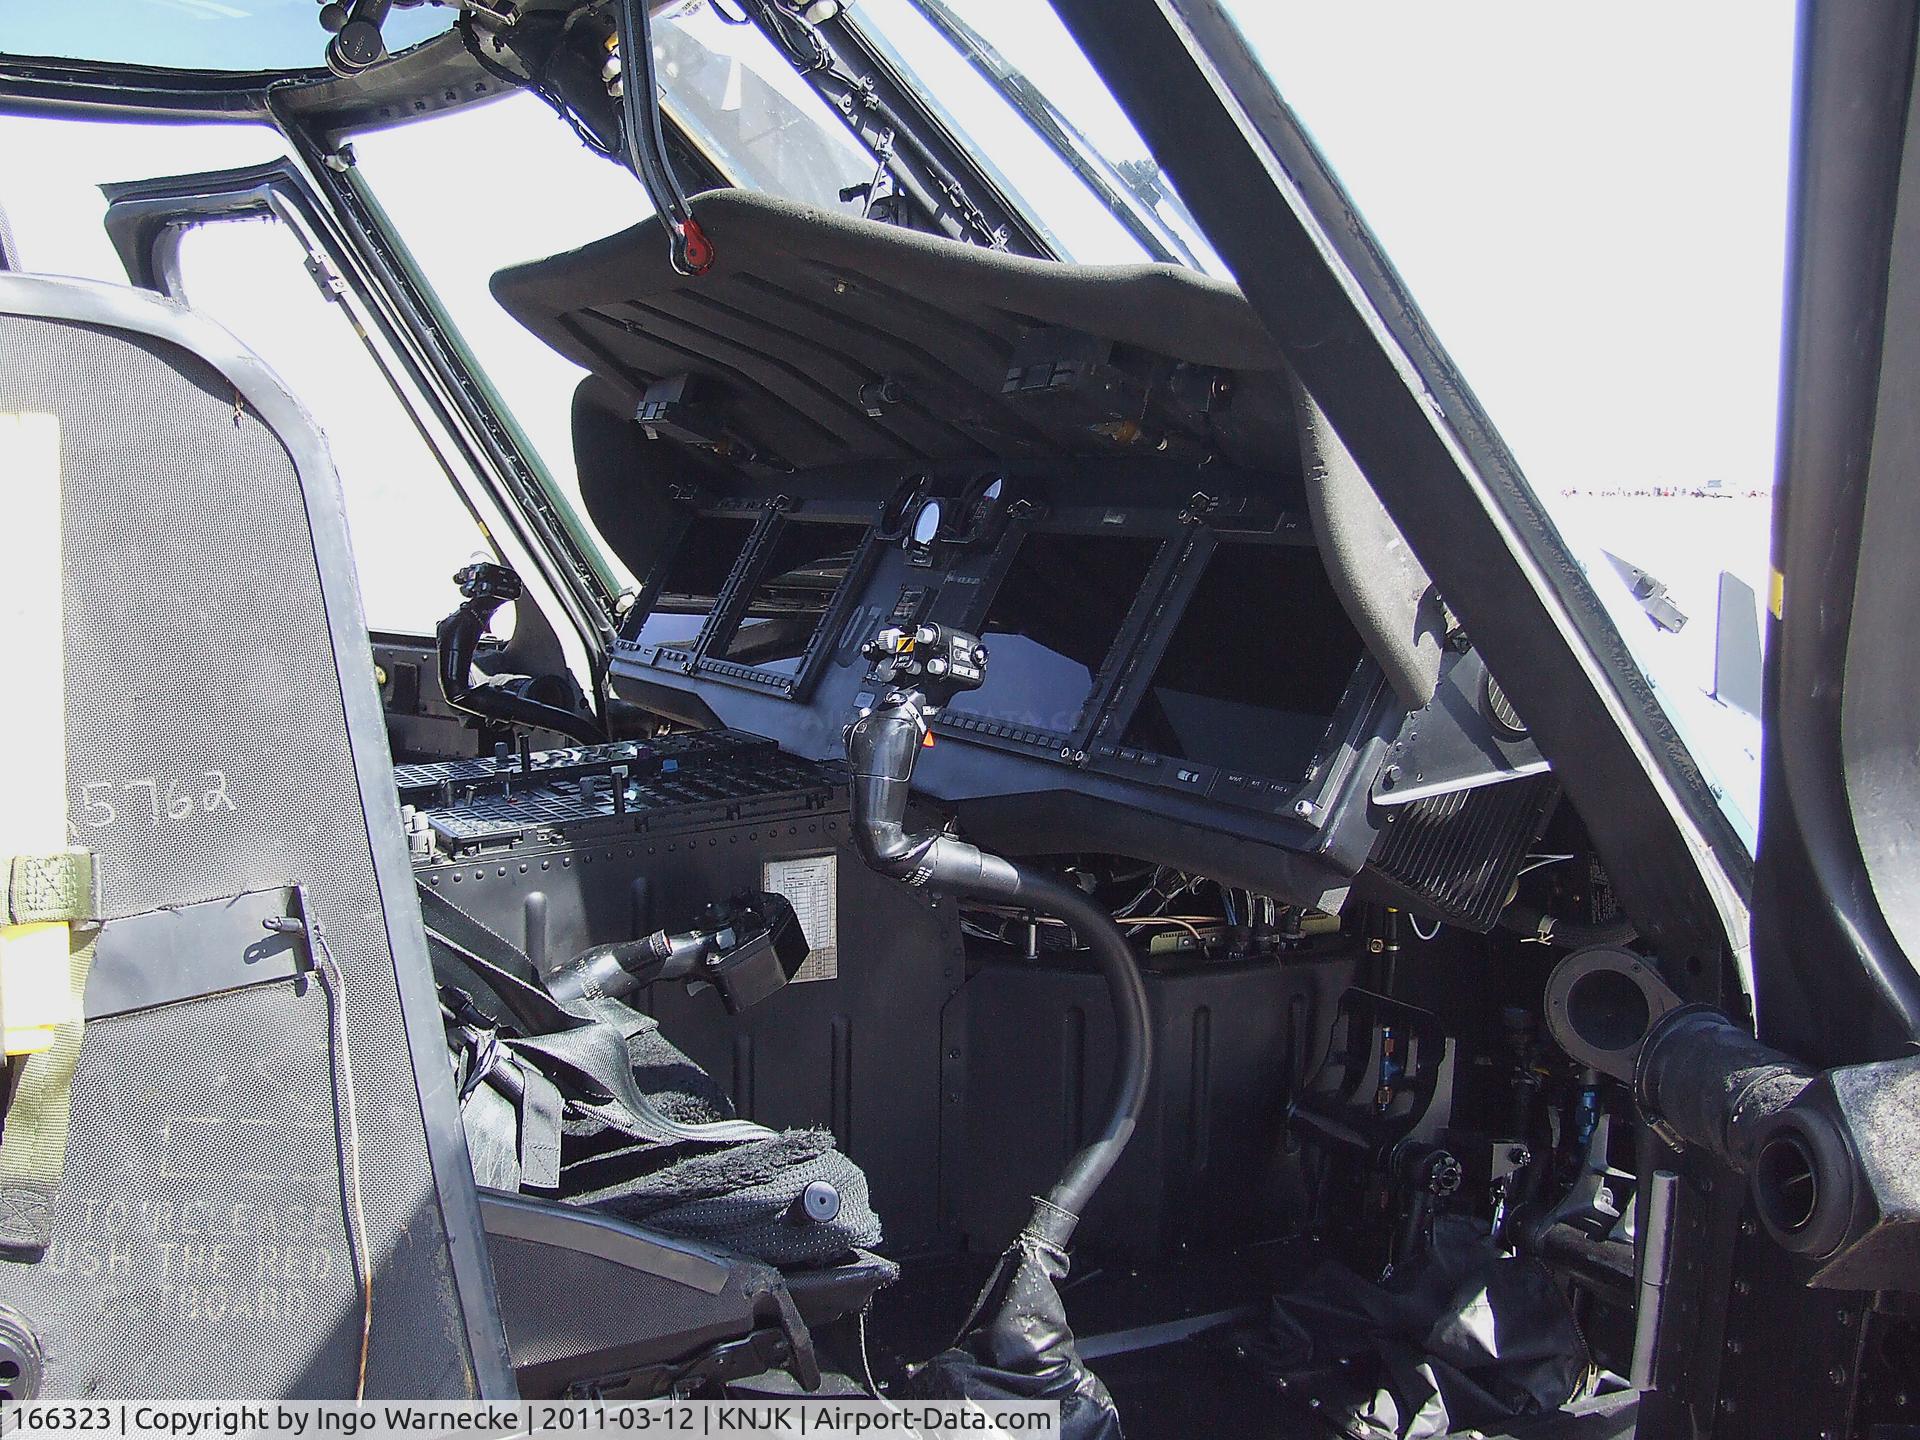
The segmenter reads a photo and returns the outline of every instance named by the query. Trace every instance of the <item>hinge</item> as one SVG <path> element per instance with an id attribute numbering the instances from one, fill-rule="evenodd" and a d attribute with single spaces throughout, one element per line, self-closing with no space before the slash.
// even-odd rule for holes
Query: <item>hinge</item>
<path id="1" fill-rule="evenodd" d="M 305 267 L 320 291 L 323 299 L 334 302 L 342 302 L 346 289 L 346 283 L 327 257 L 319 251 L 309 251 L 305 257 Z"/>

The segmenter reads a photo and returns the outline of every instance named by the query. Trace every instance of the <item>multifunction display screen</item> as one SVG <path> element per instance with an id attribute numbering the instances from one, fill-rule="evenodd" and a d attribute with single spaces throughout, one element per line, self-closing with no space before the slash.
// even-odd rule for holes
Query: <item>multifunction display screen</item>
<path id="1" fill-rule="evenodd" d="M 754 519 L 696 515 L 668 560 L 654 603 L 633 642 L 645 646 L 661 645 L 690 650 L 701 633 L 726 582 L 754 530 Z"/>
<path id="2" fill-rule="evenodd" d="M 778 531 L 739 622 L 718 653 L 727 660 L 783 675 L 796 676 L 810 644 L 848 575 L 867 529 L 862 525 L 828 523 L 809 524 L 789 521 Z"/>
<path id="3" fill-rule="evenodd" d="M 1304 546 L 1225 543 L 1215 550 L 1120 741 L 1125 746 L 1275 780 L 1302 780 L 1327 732 L 1364 649 L 1330 584 L 1317 551 Z"/>
<path id="4" fill-rule="evenodd" d="M 989 651 L 986 680 L 980 689 L 958 696 L 949 709 L 1054 735 L 1068 734 L 1080 720 L 1101 665 L 1112 648 L 1127 615 L 1146 582 L 1161 542 L 1134 536 L 1030 533 L 1023 539 L 1009 571 L 990 604 L 981 636 Z"/>

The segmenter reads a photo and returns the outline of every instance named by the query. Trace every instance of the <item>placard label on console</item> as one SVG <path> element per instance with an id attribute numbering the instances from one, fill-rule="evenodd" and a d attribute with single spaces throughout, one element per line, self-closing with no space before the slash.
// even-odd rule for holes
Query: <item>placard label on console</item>
<path id="1" fill-rule="evenodd" d="M 761 889 L 780 894 L 788 900 L 809 943 L 811 954 L 792 978 L 792 983 L 837 979 L 838 971 L 837 938 L 837 856 L 830 853 L 774 859 L 763 861 Z"/>

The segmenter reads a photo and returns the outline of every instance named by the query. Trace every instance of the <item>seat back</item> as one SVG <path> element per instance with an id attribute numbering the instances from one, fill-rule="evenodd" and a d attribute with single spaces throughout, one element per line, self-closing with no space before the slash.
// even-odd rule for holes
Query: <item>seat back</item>
<path id="1" fill-rule="evenodd" d="M 70 1134 L 44 1252 L 0 1257 L 0 1297 L 40 1347 L 42 1397 L 510 1396 L 513 1389 L 397 804 L 336 478 L 317 429 L 270 373 L 221 329 L 152 293 L 82 282 L 0 273 L 0 411 L 53 414 L 60 428 L 68 834 L 96 856 L 101 924 L 85 989 L 87 1021 L 72 1082 Z"/>

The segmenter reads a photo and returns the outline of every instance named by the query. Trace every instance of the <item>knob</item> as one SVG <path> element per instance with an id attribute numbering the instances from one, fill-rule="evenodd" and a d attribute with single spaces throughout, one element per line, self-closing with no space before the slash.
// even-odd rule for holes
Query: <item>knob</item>
<path id="1" fill-rule="evenodd" d="M 808 1184 L 797 1198 L 792 1208 L 793 1218 L 803 1222 L 824 1224 L 835 1220 L 840 1212 L 842 1202 L 837 1188 L 827 1181 L 816 1180 Z"/>
<path id="2" fill-rule="evenodd" d="M 365 19 L 347 20 L 328 48 L 327 57 L 330 68 L 340 75 L 349 76 L 369 69 L 385 57 L 386 51 L 379 26 Z"/>

